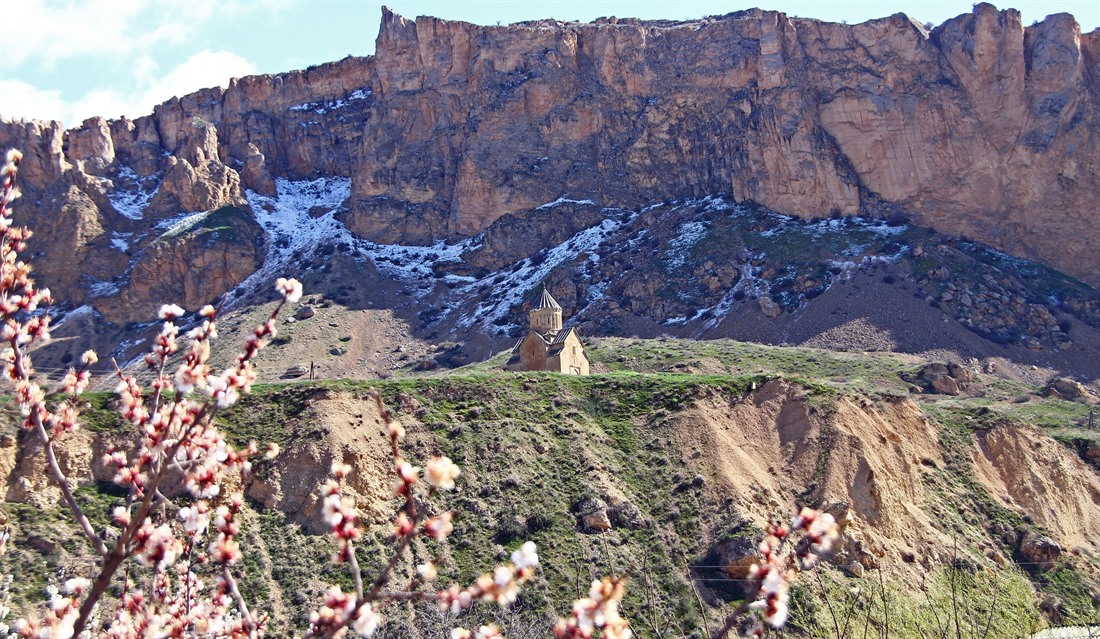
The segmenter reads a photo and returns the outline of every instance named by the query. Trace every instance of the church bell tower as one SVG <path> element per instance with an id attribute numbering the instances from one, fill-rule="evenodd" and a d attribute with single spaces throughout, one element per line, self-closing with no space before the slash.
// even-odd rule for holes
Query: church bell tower
<path id="1" fill-rule="evenodd" d="M 544 287 L 538 303 L 529 312 L 530 329 L 546 334 L 554 334 L 561 330 L 563 326 L 562 308 Z"/>

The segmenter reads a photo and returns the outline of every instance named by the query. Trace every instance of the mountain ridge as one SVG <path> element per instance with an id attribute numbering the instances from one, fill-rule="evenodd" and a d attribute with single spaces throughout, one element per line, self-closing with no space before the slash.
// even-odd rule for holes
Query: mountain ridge
<path id="1" fill-rule="evenodd" d="M 827 246 L 797 269 L 783 263 L 788 248 L 775 241 L 774 220 L 724 230 L 723 211 L 766 209 L 816 221 L 831 216 L 929 227 L 966 241 L 977 240 L 1017 256 L 1035 257 L 1095 285 L 1100 273 L 1091 218 L 1098 171 L 1096 64 L 1099 32 L 1082 35 L 1070 16 L 1059 14 L 1025 28 L 1017 12 L 982 5 L 929 31 L 900 14 L 852 26 L 832 24 L 757 9 L 685 22 L 606 19 L 587 24 L 544 20 L 493 28 L 431 18 L 408 20 L 384 9 L 376 56 L 343 60 L 284 74 L 248 77 L 171 100 L 138 120 L 93 118 L 65 132 L 58 123 L 0 122 L 0 142 L 24 148 L 22 218 L 40 230 L 37 263 L 43 281 L 62 294 L 65 310 L 89 304 L 114 327 L 146 322 L 168 291 L 183 290 L 190 306 L 227 296 L 232 305 L 256 303 L 259 280 L 280 270 L 313 274 L 313 292 L 363 308 L 399 308 L 418 337 L 480 343 L 470 351 L 484 357 L 521 322 L 523 294 L 542 277 L 572 312 L 586 313 L 586 330 L 656 333 L 666 327 L 699 337 L 725 335 L 705 314 L 744 309 L 768 318 L 797 310 L 859 267 L 889 267 L 885 277 L 925 281 L 920 294 L 980 334 L 1058 353 L 1070 347 L 1068 316 L 1091 321 L 1096 293 L 1024 292 L 1001 281 L 961 284 L 929 260 L 922 244 L 840 256 Z M 689 265 L 668 257 L 686 251 L 700 260 Z M 676 279 L 676 265 L 692 267 L 694 278 Z"/>
<path id="2" fill-rule="evenodd" d="M 160 302 L 219 303 L 223 310 L 213 369 L 233 361 L 229 348 L 270 315 L 274 277 L 300 276 L 307 293 L 259 359 L 260 382 L 315 373 L 325 382 L 264 384 L 219 418 L 233 442 L 274 440 L 285 449 L 239 487 L 250 497 L 243 518 L 251 552 L 240 568 L 248 600 L 272 603 L 275 633 L 300 628 L 325 579 L 329 549 L 319 536 L 317 488 L 335 458 L 355 467 L 348 486 L 370 527 L 363 548 L 378 548 L 390 535 L 389 458 L 376 390 L 409 428 L 409 460 L 444 452 L 464 465 L 456 536 L 442 557 L 442 575 L 466 582 L 525 535 L 537 539 L 546 566 L 522 615 L 544 617 L 547 603 L 569 602 L 588 570 L 642 565 L 628 604 L 702 634 L 737 594 L 764 522 L 803 503 L 832 509 L 846 530 L 818 591 L 806 583 L 795 595 L 795 633 L 826 626 L 822 597 L 867 606 L 867 625 L 922 636 L 938 603 L 963 601 L 964 617 L 1008 638 L 1057 620 L 1086 622 L 1096 618 L 1100 444 L 1094 428 L 1100 371 L 1100 263 L 1092 252 L 1097 160 L 1097 32 L 1084 36 L 1060 14 L 1026 29 L 1016 13 L 983 5 L 930 31 L 901 15 L 847 27 L 754 10 L 683 23 L 608 19 L 585 25 L 544 20 L 496 28 L 384 12 L 378 57 L 348 59 L 293 73 L 250 77 L 169 101 L 137 120 L 94 118 L 67 132 L 57 123 L 0 122 L 0 142 L 25 148 L 16 221 L 37 229 L 28 251 L 60 302 L 53 342 L 33 352 L 41 377 L 63 370 L 90 346 L 135 372 Z M 0 424 L 0 470 L 16 535 L 4 563 L 22 577 L 13 590 L 17 607 L 37 597 L 55 570 L 87 567 L 87 554 L 54 508 L 58 496 L 41 471 L 41 451 L 10 410 Z M 441 370 L 490 356 L 522 331 L 531 294 L 544 284 L 587 337 L 597 375 L 504 374 L 501 355 L 459 371 Z M 63 444 L 60 458 L 98 527 L 121 499 L 98 453 L 133 444 L 106 393 L 86 395 L 84 428 Z M 389 612 L 391 636 L 427 636 L 430 609 Z M 586 516 L 602 510 L 611 530 L 591 536 Z M 665 634 L 643 613 L 638 631 Z M 1020 256 L 1040 257 L 1086 282 Z M 780 346 L 711 339 L 732 336 Z"/>

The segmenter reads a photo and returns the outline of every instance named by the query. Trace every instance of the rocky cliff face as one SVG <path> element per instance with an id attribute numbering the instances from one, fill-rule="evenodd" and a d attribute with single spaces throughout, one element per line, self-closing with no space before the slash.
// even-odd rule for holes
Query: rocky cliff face
<path id="1" fill-rule="evenodd" d="M 274 176 L 294 179 L 351 173 L 362 145 L 360 128 L 368 116 L 371 60 L 349 59 L 306 71 L 233 80 L 228 89 L 209 89 L 161 104 L 152 115 L 134 120 L 93 118 L 66 132 L 58 122 L 0 121 L 0 145 L 22 149 L 26 154 L 18 177 L 25 197 L 18 202 L 19 221 L 35 229 L 36 271 L 71 304 L 91 303 L 103 316 L 117 323 L 149 320 L 150 309 L 167 297 L 179 300 L 181 291 L 189 308 L 197 308 L 230 290 L 263 264 L 267 239 L 252 217 L 243 193 L 275 194 Z M 214 228 L 192 228 L 199 214 L 227 208 L 240 206 L 245 213 L 227 221 L 233 232 L 210 233 Z M 325 114 L 335 106 L 342 107 L 338 114 Z"/>
<path id="2" fill-rule="evenodd" d="M 295 73 L 234 79 L 227 89 L 208 89 L 167 102 L 137 121 L 94 118 L 67 132 L 57 123 L 0 122 L 0 143 L 24 149 L 22 218 L 40 230 L 39 272 L 73 304 L 91 302 L 115 321 L 135 321 L 161 289 L 146 282 L 175 282 L 185 274 L 165 260 L 165 229 L 192 213 L 232 206 L 249 209 L 249 195 L 275 197 L 278 182 L 347 177 L 352 185 L 336 215 L 356 237 L 380 243 L 423 244 L 489 232 L 475 263 L 492 269 L 533 253 L 532 238 L 563 237 L 596 223 L 607 208 L 637 209 L 661 201 L 724 194 L 794 216 L 904 213 L 917 223 L 986 242 L 1015 255 L 1038 259 L 1094 284 L 1100 283 L 1094 203 L 1100 199 L 1100 33 L 1082 34 L 1070 15 L 1060 14 L 1025 28 L 1018 12 L 981 5 L 930 31 L 901 14 L 852 26 L 789 18 L 780 12 L 753 10 L 688 22 L 646 22 L 610 18 L 587 24 L 541 21 L 493 28 L 422 17 L 412 22 L 385 9 L 374 58 L 351 58 Z M 222 263 L 231 276 L 198 278 L 187 298 L 200 304 L 228 291 L 264 262 L 263 249 L 228 252 L 217 242 L 170 249 L 203 264 Z M 547 215 L 546 203 L 573 203 L 580 216 Z"/>
<path id="3" fill-rule="evenodd" d="M 651 23 L 611 19 L 584 25 L 548 21 L 505 27 L 484 27 L 425 18 L 412 22 L 386 12 L 375 58 L 374 106 L 366 138 L 382 142 L 368 147 L 354 178 L 351 228 L 370 238 L 385 241 L 423 241 L 444 234 L 480 232 L 502 217 L 564 196 L 631 208 L 662 200 L 725 193 L 788 214 L 805 216 L 902 208 L 920 223 L 994 244 L 1014 254 L 1038 258 L 1095 283 L 1100 281 L 1100 262 L 1089 254 L 1100 164 L 1097 65 L 1100 33 L 1082 35 L 1071 17 L 1062 13 L 1026 29 L 1018 12 L 980 3 L 973 11 L 929 31 L 902 15 L 851 26 L 793 19 L 779 13 L 754 10 L 688 23 Z"/>

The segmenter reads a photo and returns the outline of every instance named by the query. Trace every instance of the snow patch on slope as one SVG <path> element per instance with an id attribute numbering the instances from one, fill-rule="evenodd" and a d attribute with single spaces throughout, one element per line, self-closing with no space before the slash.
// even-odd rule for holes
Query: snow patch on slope
<path id="1" fill-rule="evenodd" d="M 526 258 L 509 267 L 468 284 L 458 291 L 472 299 L 489 287 L 493 289 L 492 293 L 478 303 L 473 313 L 461 316 L 457 323 L 459 327 L 468 328 L 478 325 L 486 326 L 494 324 L 506 331 L 516 327 L 504 321 L 511 309 L 521 304 L 526 294 L 546 279 L 554 268 L 583 252 L 598 260 L 598 249 L 623 227 L 635 219 L 636 213 L 617 218 L 607 217 L 598 224 L 579 232 L 567 240 L 531 258 Z M 618 209 L 605 209 L 610 213 L 623 213 Z"/>
<path id="2" fill-rule="evenodd" d="M 107 197 L 113 207 L 118 213 L 131 220 L 143 220 L 145 210 L 159 190 L 161 173 L 144 178 L 140 176 L 129 167 L 123 166 L 117 172 L 116 179 L 112 181 L 113 189 L 109 190 Z"/>
<path id="3" fill-rule="evenodd" d="M 174 217 L 163 220 L 156 225 L 153 229 L 162 231 L 158 239 L 167 239 L 175 237 L 182 234 L 194 227 L 211 214 L 214 211 L 200 211 L 183 213 Z"/>
<path id="4" fill-rule="evenodd" d="M 87 275 L 84 280 L 87 281 L 86 289 L 88 293 L 89 298 L 96 298 L 109 297 L 118 294 L 121 290 L 121 285 L 115 281 L 94 279 Z"/>
<path id="5" fill-rule="evenodd" d="M 258 222 L 268 235 L 268 254 L 262 267 L 250 276 L 231 292 L 230 300 L 237 300 L 261 288 L 269 286 L 278 278 L 292 272 L 298 263 L 311 259 L 323 245 L 345 244 L 351 248 L 351 253 L 372 261 L 379 272 L 411 284 L 418 298 L 430 292 L 436 280 L 432 266 L 439 262 L 459 263 L 464 253 L 476 247 L 476 241 L 472 239 L 449 245 L 441 241 L 429 246 L 384 245 L 367 241 L 352 234 L 336 216 L 351 193 L 351 179 L 344 177 L 328 177 L 313 180 L 295 181 L 279 178 L 275 180 L 276 196 L 270 197 L 247 190 L 246 197 Z"/>
<path id="6" fill-rule="evenodd" d="M 130 247 L 129 243 L 134 233 L 125 233 L 116 231 L 111 233 L 111 237 L 110 246 L 115 249 L 124 252 L 126 252 Z"/>
<path id="7" fill-rule="evenodd" d="M 667 267 L 671 270 L 682 268 L 686 261 L 687 253 L 707 235 L 707 225 L 699 221 L 691 221 L 680 225 L 677 236 L 668 242 L 668 249 L 666 253 Z"/>
<path id="8" fill-rule="evenodd" d="M 309 102 L 289 107 L 289 111 L 310 111 L 319 114 L 325 114 L 326 112 L 342 108 L 355 101 L 364 100 L 372 94 L 371 90 L 366 88 L 361 88 L 351 93 L 343 99 L 325 101 Z"/>
<path id="9" fill-rule="evenodd" d="M 564 196 L 562 196 L 556 200 L 539 206 L 534 210 L 542 210 L 556 207 L 564 204 L 587 205 L 595 206 L 596 204 L 594 201 L 589 199 L 581 200 L 570 199 Z"/>

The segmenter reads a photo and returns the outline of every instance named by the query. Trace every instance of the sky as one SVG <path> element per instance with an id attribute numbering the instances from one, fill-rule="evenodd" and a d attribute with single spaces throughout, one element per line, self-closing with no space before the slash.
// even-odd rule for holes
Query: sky
<path id="1" fill-rule="evenodd" d="M 938 23 L 973 9 L 971 0 L 641 0 L 388 0 L 381 2 L 372 0 L 6 0 L 0 19 L 0 118 L 58 119 L 70 128 L 95 115 L 113 118 L 147 115 L 157 103 L 207 87 L 226 86 L 231 77 L 295 70 L 353 55 L 372 55 L 383 3 L 406 18 L 427 15 L 482 24 L 501 24 L 544 18 L 587 21 L 604 16 L 673 19 L 692 19 L 755 7 L 783 11 L 792 16 L 853 23 L 902 12 L 919 21 Z M 1100 28 L 1100 0 L 1016 0 L 995 5 L 1020 9 L 1025 24 L 1036 22 L 1053 12 L 1073 13 L 1085 32 Z"/>

